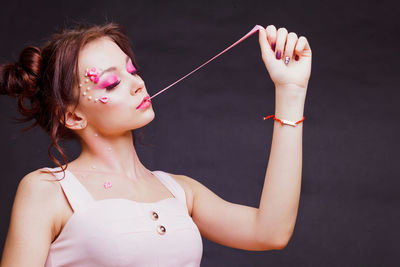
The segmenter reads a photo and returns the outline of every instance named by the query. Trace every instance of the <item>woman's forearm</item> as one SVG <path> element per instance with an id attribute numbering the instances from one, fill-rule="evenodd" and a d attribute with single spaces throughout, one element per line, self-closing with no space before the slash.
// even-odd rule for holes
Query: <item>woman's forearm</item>
<path id="1" fill-rule="evenodd" d="M 303 121 L 295 127 L 288 125 L 283 125 L 279 122 L 274 120 L 272 142 L 268 164 L 266 172 L 264 185 L 259 207 L 258 220 L 258 234 L 269 238 L 273 232 L 274 239 L 278 241 L 282 246 L 286 246 L 292 234 L 296 220 L 300 196 L 302 165 L 302 135 Z M 301 93 L 292 86 L 276 87 L 276 93 L 275 118 L 298 122 L 303 116 L 305 99 L 306 95 Z"/>

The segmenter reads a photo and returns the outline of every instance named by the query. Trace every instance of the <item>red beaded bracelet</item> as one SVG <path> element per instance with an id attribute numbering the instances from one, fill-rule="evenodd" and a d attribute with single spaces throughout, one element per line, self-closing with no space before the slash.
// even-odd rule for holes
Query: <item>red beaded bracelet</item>
<path id="1" fill-rule="evenodd" d="M 297 126 L 300 122 L 304 121 L 305 117 L 303 116 L 304 117 L 300 120 L 296 122 L 285 120 L 281 120 L 275 117 L 275 115 L 271 115 L 266 117 L 265 117 L 262 119 L 266 120 L 270 118 L 272 118 L 277 121 L 281 123 L 281 125 L 285 124 L 293 126 Z"/>

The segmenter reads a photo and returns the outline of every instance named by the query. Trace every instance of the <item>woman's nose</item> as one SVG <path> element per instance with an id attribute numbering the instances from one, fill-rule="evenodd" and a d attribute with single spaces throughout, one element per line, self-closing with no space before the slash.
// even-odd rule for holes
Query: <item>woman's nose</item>
<path id="1" fill-rule="evenodd" d="M 142 79 L 140 82 L 132 86 L 130 90 L 130 93 L 132 96 L 139 92 L 139 91 L 143 90 L 144 86 L 144 82 Z"/>

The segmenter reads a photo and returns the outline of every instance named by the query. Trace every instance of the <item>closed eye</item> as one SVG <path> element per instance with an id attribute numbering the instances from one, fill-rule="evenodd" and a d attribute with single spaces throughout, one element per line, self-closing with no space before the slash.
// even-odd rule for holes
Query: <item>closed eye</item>
<path id="1" fill-rule="evenodd" d="M 105 86 L 106 90 L 111 90 L 118 85 L 121 81 L 120 79 L 119 81 L 113 84 L 106 87 Z"/>

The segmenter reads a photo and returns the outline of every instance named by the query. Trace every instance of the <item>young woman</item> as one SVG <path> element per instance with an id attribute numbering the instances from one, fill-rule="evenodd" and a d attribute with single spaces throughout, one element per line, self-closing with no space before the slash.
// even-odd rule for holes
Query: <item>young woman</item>
<path id="1" fill-rule="evenodd" d="M 50 156 L 58 166 L 54 168 L 41 168 L 26 175 L 19 184 L 12 209 L 10 224 L 1 262 L 3 267 L 25 266 L 147 266 L 200 266 L 202 254 L 201 236 L 223 245 L 245 250 L 275 250 L 284 248 L 292 235 L 296 219 L 300 194 L 302 163 L 302 131 L 304 103 L 311 70 L 311 49 L 305 37 L 271 25 L 259 30 L 259 41 L 263 60 L 276 89 L 276 104 L 272 145 L 260 205 L 256 208 L 224 201 L 199 182 L 187 176 L 148 170 L 141 162 L 136 152 L 131 132 L 150 123 L 155 116 L 144 82 L 137 72 L 136 65 L 127 37 L 119 25 L 112 23 L 106 25 L 76 27 L 54 34 L 42 48 L 26 47 L 16 63 L 2 65 L 0 69 L 0 92 L 17 98 L 19 109 L 27 121 L 33 120 L 50 134 L 53 142 L 49 149 Z M 78 138 L 82 148 L 80 156 L 69 163 L 57 141 L 61 138 Z M 62 165 L 50 152 L 55 147 L 66 161 Z"/>

